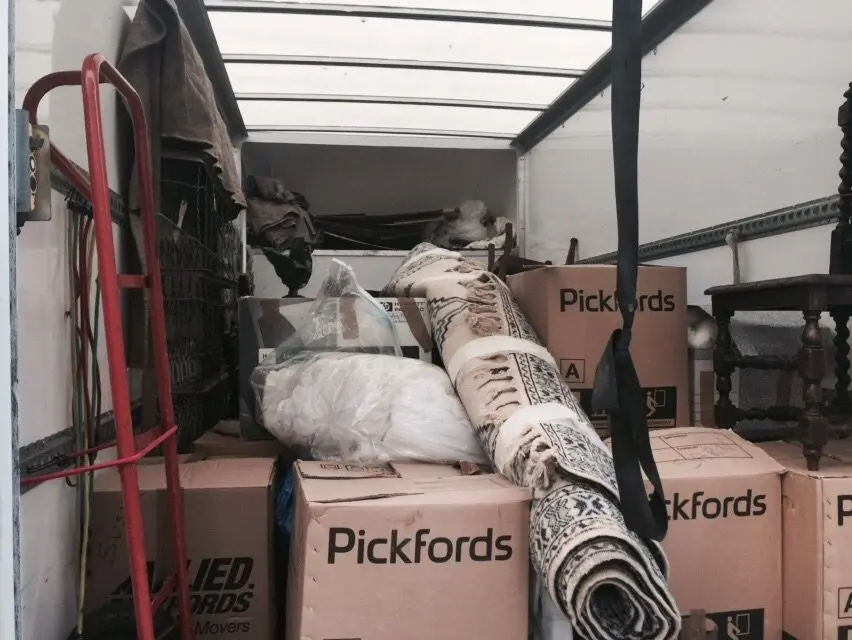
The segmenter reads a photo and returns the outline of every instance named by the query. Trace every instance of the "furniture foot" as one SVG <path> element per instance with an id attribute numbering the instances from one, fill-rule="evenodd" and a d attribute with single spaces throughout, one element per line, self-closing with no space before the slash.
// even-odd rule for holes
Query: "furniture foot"
<path id="1" fill-rule="evenodd" d="M 733 344 L 730 332 L 730 321 L 734 313 L 730 311 L 714 311 L 714 315 L 717 325 L 717 335 L 714 353 L 714 369 L 717 391 L 719 396 L 715 408 L 715 418 L 716 426 L 720 428 L 732 428 L 737 422 L 734 406 L 730 398 L 732 387 L 732 376 L 734 369 L 729 359 L 734 356 Z"/>
<path id="2" fill-rule="evenodd" d="M 850 366 L 850 347 L 849 343 L 850 333 L 848 326 L 850 314 L 848 309 L 844 308 L 831 311 L 831 315 L 834 320 L 836 333 L 833 342 L 835 349 L 835 397 L 833 403 L 834 407 L 843 415 L 849 415 L 852 408 L 852 400 L 849 389 L 852 381 L 849 374 Z"/>
<path id="3" fill-rule="evenodd" d="M 799 421 L 803 449 L 809 470 L 817 470 L 827 435 L 827 419 L 824 413 L 822 388 L 821 384 L 825 374 L 825 353 L 819 322 L 821 313 L 817 311 L 807 311 L 802 314 L 805 322 L 801 338 L 802 347 L 799 353 L 799 374 L 802 380 L 804 408 Z"/>

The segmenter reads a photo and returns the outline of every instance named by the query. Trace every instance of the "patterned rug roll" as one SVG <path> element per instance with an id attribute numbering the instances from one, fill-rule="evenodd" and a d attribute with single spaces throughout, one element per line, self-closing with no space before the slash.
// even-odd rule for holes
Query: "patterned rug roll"
<path id="1" fill-rule="evenodd" d="M 458 394 L 492 462 L 499 471 L 515 483 L 534 489 L 536 498 L 531 517 L 531 556 L 536 570 L 574 626 L 577 636 L 586 640 L 665 640 L 678 638 L 681 617 L 667 585 L 667 562 L 659 544 L 639 538 L 626 527 L 617 505 L 618 494 L 611 454 L 565 385 L 555 361 L 542 345 L 500 279 L 457 253 L 421 243 L 409 254 L 386 289 L 396 296 L 426 297 L 435 341 Z"/>

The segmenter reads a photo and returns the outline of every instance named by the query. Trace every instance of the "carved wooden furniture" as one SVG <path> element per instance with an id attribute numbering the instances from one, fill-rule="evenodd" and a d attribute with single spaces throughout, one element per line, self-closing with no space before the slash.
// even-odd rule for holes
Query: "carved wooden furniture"
<path id="1" fill-rule="evenodd" d="M 578 244 L 579 242 L 577 238 L 573 237 L 570 239 L 569 250 L 566 258 L 565 265 L 572 265 L 576 264 L 578 249 Z"/>
<path id="2" fill-rule="evenodd" d="M 832 233 L 829 274 L 817 274 L 713 287 L 705 291 L 712 299 L 713 314 L 718 324 L 717 342 L 714 353 L 714 367 L 719 398 L 715 408 L 716 425 L 723 428 L 730 428 L 742 420 L 768 419 L 779 421 L 798 421 L 803 450 L 809 469 L 817 470 L 827 436 L 829 411 L 850 414 L 849 336 L 848 322 L 852 313 L 852 82 L 839 111 L 838 123 L 843 132 L 837 224 Z M 737 311 L 769 311 L 801 311 L 804 323 L 801 340 L 801 348 L 796 357 L 762 356 L 738 356 L 733 349 L 730 331 L 730 320 Z M 731 375 L 736 367 L 745 368 L 797 371 L 803 382 L 804 408 L 780 407 L 742 409 L 734 405 L 730 399 Z M 825 375 L 825 354 L 819 323 L 820 316 L 827 311 L 836 323 L 835 354 L 836 395 L 830 408 L 824 403 L 821 383 Z"/>
<path id="3" fill-rule="evenodd" d="M 500 256 L 496 256 L 496 251 L 493 243 L 488 245 L 488 271 L 497 274 L 500 279 L 505 281 L 508 275 L 512 275 L 543 266 L 552 264 L 552 261 L 540 262 L 514 255 L 514 251 L 516 247 L 513 225 L 510 223 L 506 223 L 505 234 L 506 239 L 503 246 L 503 251 Z"/>

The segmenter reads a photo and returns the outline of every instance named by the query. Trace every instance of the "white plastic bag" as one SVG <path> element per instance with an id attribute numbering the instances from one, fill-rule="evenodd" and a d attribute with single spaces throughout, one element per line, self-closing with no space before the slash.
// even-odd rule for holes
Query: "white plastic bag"
<path id="1" fill-rule="evenodd" d="M 464 410 L 445 372 L 433 365 L 422 361 L 387 355 L 347 353 L 309 353 L 305 352 L 266 372 L 260 400 L 265 428 L 285 445 L 295 448 L 306 447 L 316 459 L 339 459 L 360 463 L 398 461 L 450 462 L 463 461 L 488 463 Z"/>
<path id="2" fill-rule="evenodd" d="M 382 306 L 357 284 L 351 268 L 336 260 L 305 322 L 253 371 L 250 380 L 255 391 L 258 423 L 284 444 L 296 449 L 307 448 L 315 458 L 367 463 L 397 461 L 451 462 L 462 461 L 488 463 L 479 441 L 446 373 L 435 365 L 402 357 L 394 324 Z"/>

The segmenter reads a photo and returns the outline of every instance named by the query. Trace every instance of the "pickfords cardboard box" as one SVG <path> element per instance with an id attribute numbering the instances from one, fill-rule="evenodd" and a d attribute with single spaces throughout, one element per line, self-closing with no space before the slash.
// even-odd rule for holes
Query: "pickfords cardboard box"
<path id="1" fill-rule="evenodd" d="M 237 436 L 226 435 L 209 430 L 193 442 L 193 452 L 207 458 L 218 457 L 275 457 L 282 456 L 286 459 L 292 459 L 294 453 L 276 440 L 250 440 Z"/>
<path id="2" fill-rule="evenodd" d="M 272 458 L 235 458 L 199 459 L 191 455 L 179 466 L 183 495 L 191 597 L 195 638 L 210 640 L 268 640 L 275 634 L 278 605 L 275 589 L 273 539 L 273 485 L 276 463 Z M 91 533 L 87 606 L 90 611 L 112 600 L 131 597 L 119 472 L 111 469 L 95 479 Z M 150 459 L 139 465 L 138 472 L 149 574 L 156 581 L 169 577 L 173 565 L 163 460 Z"/>
<path id="3" fill-rule="evenodd" d="M 783 464 L 787 471 L 782 480 L 784 545 L 783 554 L 784 589 L 783 598 L 784 613 L 783 618 L 784 640 L 852 640 L 852 445 L 848 441 L 828 442 L 818 471 L 808 471 L 800 444 L 767 443 L 760 446 Z"/>
<path id="4" fill-rule="evenodd" d="M 719 630 L 718 639 L 777 640 L 781 637 L 782 550 L 781 527 L 781 465 L 759 448 L 727 430 L 689 427 L 653 431 L 651 435 L 652 447 L 663 483 L 669 512 L 669 529 L 663 544 L 670 566 L 670 587 L 683 616 L 696 609 L 702 609 Z"/>
<path id="5" fill-rule="evenodd" d="M 328 639 L 389 640 L 527 640 L 528 626 L 529 533 L 529 493 L 494 474 L 464 476 L 450 466 L 396 463 L 390 466 L 351 466 L 335 462 L 296 462 L 295 520 L 288 577 L 287 640 Z"/>
<path id="6" fill-rule="evenodd" d="M 615 295 L 616 267 L 611 265 L 546 266 L 509 277 L 508 284 L 521 309 L 544 344 L 556 360 L 567 383 L 597 428 L 606 428 L 607 416 L 593 413 L 591 405 L 591 395 L 597 366 L 613 331 L 621 326 L 622 322 Z M 631 352 L 639 378 L 647 397 L 647 418 L 650 428 L 670 427 L 689 424 L 690 386 L 688 368 L 686 308 L 686 269 L 673 267 L 640 266 L 638 274 L 638 312 L 635 318 Z"/>
<path id="7" fill-rule="evenodd" d="M 241 435 L 248 439 L 270 439 L 271 435 L 257 423 L 255 417 L 256 403 L 255 394 L 249 379 L 257 364 L 276 349 L 290 336 L 309 321 L 314 300 L 302 299 L 243 297 L 238 302 L 239 334 L 239 382 Z M 389 316 L 397 333 L 403 356 L 433 362 L 433 346 L 425 299 L 403 298 L 375 298 Z M 339 298 L 341 325 L 335 328 L 333 341 L 338 347 L 361 346 L 364 340 L 359 337 L 359 322 L 365 322 L 369 318 L 359 317 L 360 303 L 346 298 Z M 393 344 L 377 344 L 368 346 L 389 351 Z"/>

